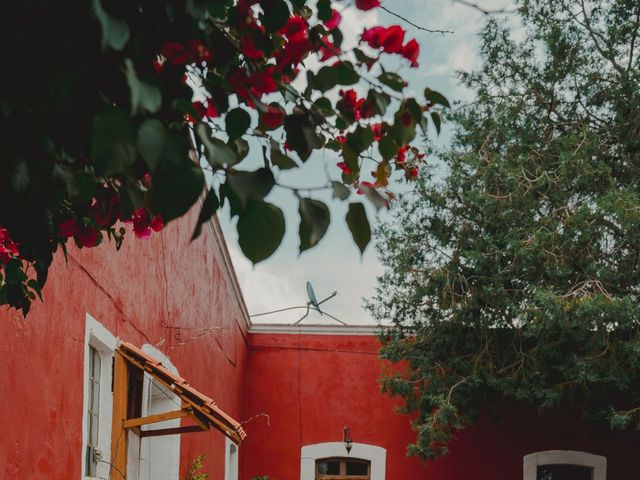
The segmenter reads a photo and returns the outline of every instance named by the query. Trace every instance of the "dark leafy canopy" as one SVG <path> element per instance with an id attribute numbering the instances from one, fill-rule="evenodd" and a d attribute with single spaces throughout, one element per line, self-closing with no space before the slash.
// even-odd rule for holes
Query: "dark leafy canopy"
<path id="1" fill-rule="evenodd" d="M 521 42 L 514 41 L 507 27 L 491 20 L 481 34 L 482 69 L 461 77 L 464 84 L 476 93 L 476 101 L 452 116 L 458 127 L 452 148 L 440 157 L 448 169 L 445 177 L 422 180 L 418 193 L 398 206 L 396 220 L 382 229 L 378 238 L 386 269 L 370 307 L 377 319 L 394 321 L 384 337 L 383 357 L 408 363 L 407 372 L 385 379 L 383 389 L 406 400 L 406 410 L 419 413 L 414 424 L 418 437 L 408 452 L 430 459 L 444 454 L 453 436 L 479 416 L 522 403 L 545 409 L 570 405 L 583 411 L 585 417 L 617 428 L 640 426 L 640 63 L 638 54 L 640 3 L 634 0 L 572 2 L 553 0 L 528 0 L 519 6 L 527 37 Z"/>
<path id="2" fill-rule="evenodd" d="M 362 184 L 379 206 L 394 169 L 409 180 L 416 179 L 421 157 L 408 143 L 414 138 L 416 124 L 425 129 L 434 103 L 431 94 L 417 100 L 404 96 L 406 85 L 397 74 L 385 74 L 379 63 L 387 54 L 403 57 L 407 66 L 417 67 L 418 47 L 399 26 L 373 28 L 353 52 L 341 50 L 340 10 L 358 6 L 326 0 L 73 0 L 61 2 L 26 0 L 13 4 L 2 16 L 5 73 L 0 78 L 0 303 L 26 312 L 43 287 L 54 252 L 71 240 L 79 247 L 92 248 L 109 238 L 119 247 L 126 230 L 120 222 L 131 222 L 136 235 L 143 238 L 184 214 L 204 196 L 193 237 L 220 207 L 228 203 L 237 221 L 240 247 L 253 263 L 265 259 L 277 249 L 285 232 L 284 214 L 265 198 L 278 185 L 279 171 L 298 168 L 316 149 L 332 148 L 341 159 L 342 183 L 327 180 L 326 189 L 343 202 Z M 299 200 L 301 252 L 316 245 L 327 231 L 331 213 L 325 204 L 292 191 Z M 364 249 L 371 229 L 366 215 L 348 223 L 358 247 Z M 374 184 L 360 177 L 376 169 L 377 141 L 385 139 L 385 168 L 379 169 Z M 252 148 L 264 152 L 264 167 L 254 171 L 240 164 Z M 316 73 L 304 69 L 309 56 L 323 65 Z M 215 179 L 213 187 L 205 191 L 205 170 Z M 298 91 L 292 82 L 299 76 L 308 81 Z"/>

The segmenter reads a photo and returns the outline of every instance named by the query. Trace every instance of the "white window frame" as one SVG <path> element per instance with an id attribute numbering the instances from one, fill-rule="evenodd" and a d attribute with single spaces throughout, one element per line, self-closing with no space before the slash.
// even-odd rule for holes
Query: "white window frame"
<path id="1" fill-rule="evenodd" d="M 537 452 L 526 455 L 523 460 L 523 480 L 536 480 L 538 466 L 559 464 L 581 466 L 589 467 L 593 469 L 593 480 L 606 480 L 606 472 L 607 462 L 606 457 L 585 452 L 568 450 L 551 450 L 545 451 Z"/>
<path id="2" fill-rule="evenodd" d="M 327 442 L 315 444 L 307 445 L 301 448 L 301 461 L 300 480 L 315 480 L 316 470 L 316 461 L 320 459 L 336 457 L 348 458 L 351 457 L 369 461 L 371 465 L 371 471 L 370 480 L 385 480 L 386 474 L 386 449 L 373 445 L 358 443 L 353 443 L 351 451 L 347 453 L 344 442 Z"/>
<path id="3" fill-rule="evenodd" d="M 90 391 L 88 387 L 90 347 L 94 348 L 99 354 L 101 361 L 98 430 L 98 444 L 96 449 L 105 462 L 110 461 L 111 445 L 111 433 L 113 398 L 111 390 L 112 372 L 112 359 L 119 340 L 103 325 L 87 313 L 85 320 L 83 381 L 83 399 L 82 430 L 81 479 L 108 479 L 110 467 L 108 463 L 99 462 L 96 468 L 96 477 L 85 476 L 86 462 L 86 446 L 88 439 L 88 411 Z"/>
<path id="4" fill-rule="evenodd" d="M 239 480 L 239 447 L 232 441 L 227 437 L 225 437 L 225 471 L 224 480 Z"/>
<path id="5" fill-rule="evenodd" d="M 178 480 L 179 476 L 181 435 L 173 435 L 161 437 L 149 437 L 141 439 L 136 435 L 129 431 L 129 446 L 127 472 L 127 478 L 131 480 L 146 480 L 151 478 L 152 467 L 151 462 L 159 460 L 153 457 L 152 442 L 165 442 L 172 450 L 173 459 L 169 457 L 159 459 L 167 463 L 160 468 L 167 479 Z M 151 344 L 143 344 L 141 350 L 159 360 L 165 368 L 175 375 L 179 374 L 178 370 L 166 355 Z M 141 416 L 150 415 L 149 409 L 151 400 L 151 384 L 155 381 L 146 371 L 143 376 L 142 403 Z M 154 424 L 150 429 L 179 427 L 181 419 L 174 419 Z M 165 392 L 175 403 L 168 410 L 174 410 L 180 407 L 180 399 L 173 392 Z M 157 386 L 165 391 L 163 386 Z M 146 425 L 143 430 L 149 429 Z"/>

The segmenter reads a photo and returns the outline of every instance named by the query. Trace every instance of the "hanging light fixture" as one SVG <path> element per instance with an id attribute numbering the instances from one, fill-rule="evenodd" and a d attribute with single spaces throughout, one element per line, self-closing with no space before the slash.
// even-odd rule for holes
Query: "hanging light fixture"
<path id="1" fill-rule="evenodd" d="M 350 429 L 348 426 L 344 426 L 343 431 L 343 440 L 347 453 L 349 454 L 352 448 L 353 444 L 353 442 L 351 436 Z"/>

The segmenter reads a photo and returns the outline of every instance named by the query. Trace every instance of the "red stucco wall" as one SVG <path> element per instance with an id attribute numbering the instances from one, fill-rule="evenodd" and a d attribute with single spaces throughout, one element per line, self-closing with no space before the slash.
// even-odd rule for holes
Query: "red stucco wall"
<path id="1" fill-rule="evenodd" d="M 155 345 L 169 357 L 183 378 L 216 401 L 218 405 L 239 420 L 242 379 L 246 355 L 246 329 L 241 304 L 234 290 L 232 273 L 224 267 L 224 249 L 206 227 L 198 241 L 190 243 L 195 211 L 190 217 L 169 225 L 161 234 L 156 234 L 149 240 L 139 240 L 130 235 L 116 254 L 114 244 L 106 244 L 91 250 L 70 248 L 68 264 L 61 253 L 56 256 L 44 294 L 45 304 L 36 302 L 27 320 L 14 311 L 0 310 L 0 479 L 64 480 L 79 479 L 81 474 L 83 397 L 84 381 L 83 376 L 85 316 L 88 312 L 119 338 L 140 346 L 146 343 Z M 207 454 L 206 471 L 215 479 L 224 476 L 224 435 L 214 432 L 182 435 L 182 471 L 191 459 L 202 453 Z M 176 330 L 166 326 L 181 327 L 179 342 L 175 335 Z M 202 333 L 208 328 L 211 332 L 194 339 Z"/>
<path id="2" fill-rule="evenodd" d="M 451 452 L 441 460 L 425 463 L 405 456 L 405 446 L 415 438 L 407 417 L 394 413 L 395 401 L 380 393 L 378 382 L 383 364 L 376 356 L 377 340 L 371 336 L 348 336 L 251 333 L 249 339 L 250 345 L 244 394 L 243 418 L 266 413 L 269 417 L 269 425 L 264 416 L 257 417 L 247 425 L 249 436 L 242 448 L 241 461 L 241 479 L 248 479 L 256 475 L 267 475 L 274 480 L 300 480 L 300 448 L 305 445 L 323 442 L 341 441 L 343 425 L 350 425 L 353 441 L 387 448 L 387 480 L 423 479 L 438 480 L 521 480 L 524 455 L 538 451 L 558 449 L 586 451 L 608 457 L 608 480 L 628 480 L 638 478 L 640 470 L 640 442 L 638 433 L 623 434 L 588 428 L 573 412 L 556 412 L 539 418 L 533 410 L 513 410 L 501 420 L 482 419 L 477 425 L 462 432 L 450 446 Z"/>

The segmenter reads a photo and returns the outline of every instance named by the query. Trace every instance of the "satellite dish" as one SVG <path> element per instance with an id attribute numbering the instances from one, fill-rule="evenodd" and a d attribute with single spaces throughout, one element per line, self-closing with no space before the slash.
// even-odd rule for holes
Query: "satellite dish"
<path id="1" fill-rule="evenodd" d="M 320 311 L 318 302 L 313 288 L 310 282 L 308 281 L 306 285 L 306 288 L 310 304 L 315 307 L 315 308 L 322 316 L 322 312 Z"/>

